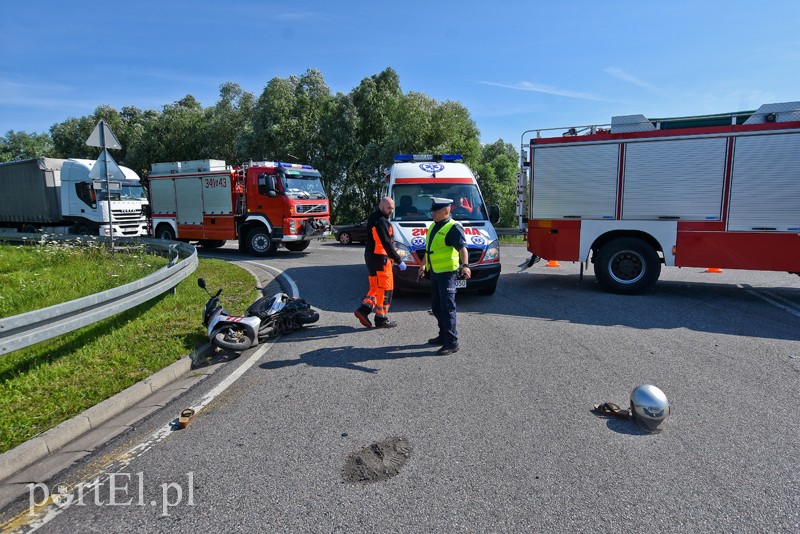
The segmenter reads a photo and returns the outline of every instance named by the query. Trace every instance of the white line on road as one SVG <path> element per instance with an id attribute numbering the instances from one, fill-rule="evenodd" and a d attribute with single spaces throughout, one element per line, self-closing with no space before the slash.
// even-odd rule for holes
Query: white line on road
<path id="1" fill-rule="evenodd" d="M 765 291 L 769 297 L 754 289 L 749 289 L 739 284 L 739 287 L 744 289 L 749 293 L 773 305 L 798 317 L 800 317 L 800 311 L 791 306 L 796 306 L 795 304 L 781 297 Z M 790 305 L 787 306 L 777 301 L 781 300 Z"/>
<path id="2" fill-rule="evenodd" d="M 117 458 L 106 464 L 90 476 L 71 487 L 71 492 L 52 495 L 43 502 L 20 514 L 3 525 L 3 530 L 17 533 L 32 532 L 47 524 L 78 500 L 72 497 L 79 488 L 84 489 L 95 487 L 101 487 L 109 478 L 111 473 L 118 473 L 132 462 L 170 435 L 177 429 L 177 418 L 173 420 L 156 431 L 147 438 L 130 449 Z M 271 348 L 272 342 L 261 346 L 239 367 L 210 391 L 196 404 L 192 407 L 197 413 L 209 404 L 218 396 L 229 387 L 260 359 Z"/>

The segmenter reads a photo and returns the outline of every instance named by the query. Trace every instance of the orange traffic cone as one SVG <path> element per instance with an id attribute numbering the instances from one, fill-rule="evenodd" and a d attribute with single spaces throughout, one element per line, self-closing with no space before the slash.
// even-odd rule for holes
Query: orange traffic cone
<path id="1" fill-rule="evenodd" d="M 710 267 L 703 272 L 708 273 L 710 273 L 719 274 L 723 272 L 722 269 L 718 268 Z"/>
<path id="2" fill-rule="evenodd" d="M 545 267 L 554 268 L 559 268 L 561 267 L 557 260 L 549 260 Z"/>

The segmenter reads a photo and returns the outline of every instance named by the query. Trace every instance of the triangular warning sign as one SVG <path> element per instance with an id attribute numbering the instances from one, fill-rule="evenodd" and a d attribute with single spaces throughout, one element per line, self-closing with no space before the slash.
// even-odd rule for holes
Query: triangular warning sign
<path id="1" fill-rule="evenodd" d="M 100 120 L 90 136 L 86 141 L 86 145 L 99 147 L 103 148 L 120 149 L 122 148 L 118 140 L 104 120 Z"/>
<path id="2" fill-rule="evenodd" d="M 104 149 L 90 171 L 88 177 L 94 180 L 106 179 L 106 167 L 108 171 L 108 178 L 115 180 L 124 180 L 125 176 L 124 173 L 107 151 L 108 150 Z"/>

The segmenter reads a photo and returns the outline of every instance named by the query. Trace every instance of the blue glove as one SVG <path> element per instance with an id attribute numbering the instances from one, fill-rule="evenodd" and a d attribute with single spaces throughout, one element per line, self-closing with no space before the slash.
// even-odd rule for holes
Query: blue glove
<path id="1" fill-rule="evenodd" d="M 399 270 L 401 271 L 405 271 L 407 267 L 406 263 L 403 261 L 401 261 L 398 265 Z"/>

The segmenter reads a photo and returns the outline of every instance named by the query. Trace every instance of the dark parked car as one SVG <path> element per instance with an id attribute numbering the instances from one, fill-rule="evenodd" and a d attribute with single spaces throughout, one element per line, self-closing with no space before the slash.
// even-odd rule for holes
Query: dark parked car
<path id="1" fill-rule="evenodd" d="M 366 243 L 367 237 L 367 230 L 366 219 L 358 223 L 347 226 L 338 227 L 335 232 L 336 239 L 342 244 L 347 245 L 356 242 Z"/>

